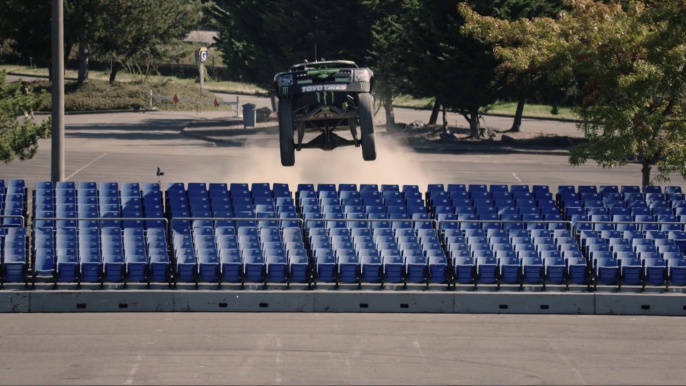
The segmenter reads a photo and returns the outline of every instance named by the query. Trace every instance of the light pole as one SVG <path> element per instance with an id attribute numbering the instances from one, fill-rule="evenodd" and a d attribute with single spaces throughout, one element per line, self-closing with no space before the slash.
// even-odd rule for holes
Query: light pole
<path id="1" fill-rule="evenodd" d="M 51 178 L 53 182 L 63 181 L 65 177 L 64 136 L 64 45 L 63 0 L 52 0 L 52 32 L 51 36 L 52 44 L 52 143 L 51 166 Z"/>

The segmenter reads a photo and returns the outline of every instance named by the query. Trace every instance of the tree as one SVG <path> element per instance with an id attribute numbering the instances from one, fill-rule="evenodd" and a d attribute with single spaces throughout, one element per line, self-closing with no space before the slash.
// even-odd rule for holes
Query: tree
<path id="1" fill-rule="evenodd" d="M 343 3 L 324 0 L 236 0 L 225 3 L 226 9 L 216 6 L 211 9 L 219 34 L 217 46 L 221 52 L 225 63 L 229 63 L 236 79 L 259 85 L 269 90 L 273 89 L 272 85 L 274 74 L 287 70 L 293 64 L 307 59 L 311 61 L 322 58 L 331 59 L 350 59 L 363 66 L 368 45 L 371 40 L 371 29 L 366 25 L 368 18 L 358 0 Z M 315 45 L 319 58 L 314 57 Z"/>
<path id="2" fill-rule="evenodd" d="M 0 161 L 8 163 L 17 158 L 23 160 L 33 158 L 38 148 L 38 140 L 48 138 L 51 131 L 51 120 L 48 119 L 39 124 L 27 119 L 22 121 L 16 118 L 25 112 L 37 109 L 41 101 L 31 93 L 24 95 L 21 90 L 22 85 L 17 82 L 13 84 L 5 84 L 5 73 L 0 71 Z"/>
<path id="3" fill-rule="evenodd" d="M 106 10 L 105 8 L 106 2 L 101 0 L 72 0 L 65 2 L 65 18 L 67 22 L 65 25 L 65 41 L 71 42 L 71 45 L 77 44 L 78 50 L 78 73 L 77 82 L 81 84 L 88 81 L 89 60 L 90 52 L 95 41 L 96 36 L 103 31 L 97 30 L 98 24 L 97 20 Z"/>
<path id="4" fill-rule="evenodd" d="M 500 68 L 505 79 L 505 83 L 500 96 L 508 97 L 517 102 L 517 107 L 510 131 L 519 133 L 526 101 L 531 97 L 549 88 L 549 82 L 544 73 L 533 71 L 520 72 L 504 71 Z M 564 8 L 561 0 L 494 0 L 487 10 L 477 9 L 481 14 L 488 14 L 509 21 L 525 18 L 542 17 L 555 17 Z"/>
<path id="5" fill-rule="evenodd" d="M 50 67 L 51 57 L 51 2 L 40 0 L 0 0 L 0 37 L 10 40 L 12 49 L 28 62 L 41 66 Z"/>
<path id="6" fill-rule="evenodd" d="M 110 56 L 113 62 L 109 82 L 114 83 L 118 72 L 126 61 L 144 53 L 154 53 L 158 46 L 183 38 L 200 24 L 202 17 L 202 11 L 203 7 L 199 0 L 150 0 L 140 1 L 100 0 L 102 9 L 108 17 L 96 17 L 94 26 L 96 33 L 94 37 L 93 52 L 105 56 Z"/>
<path id="7" fill-rule="evenodd" d="M 495 54 L 502 62 L 501 67 L 520 73 L 533 69 L 548 74 L 552 81 L 559 84 L 573 79 L 579 82 L 582 95 L 573 110 L 584 120 L 578 127 L 586 133 L 588 142 L 572 149 L 569 162 L 579 166 L 592 157 L 601 167 L 610 168 L 626 165 L 631 157 L 636 157 L 642 163 L 642 182 L 644 186 L 656 182 L 668 182 L 670 173 L 678 172 L 686 178 L 686 45 L 686 1 L 611 1 L 606 4 L 589 0 L 572 0 L 570 12 L 561 14 L 557 20 L 543 17 L 510 22 L 490 17 L 481 16 L 467 7 L 461 7 L 461 12 L 467 21 L 464 32 L 497 44 Z M 651 180 L 652 165 L 657 166 L 658 175 Z"/>
<path id="8" fill-rule="evenodd" d="M 413 0 L 415 13 L 409 26 L 411 33 L 409 33 L 411 48 L 405 56 L 411 76 L 411 95 L 419 97 L 433 97 L 444 109 L 448 108 L 463 115 L 470 125 L 470 137 L 475 138 L 480 137 L 480 110 L 496 101 L 500 87 L 498 75 L 495 71 L 497 64 L 490 46 L 472 37 L 461 34 L 460 29 L 463 23 L 462 17 L 457 11 L 461 0 L 446 0 L 424 1 Z"/>
<path id="9" fill-rule="evenodd" d="M 413 1 L 403 0 L 366 0 L 363 4 L 368 9 L 367 13 L 374 22 L 371 23 L 372 43 L 368 51 L 368 56 L 377 83 L 376 92 L 380 97 L 386 113 L 386 126 L 395 126 L 395 118 L 393 108 L 393 98 L 400 93 L 408 90 L 408 77 L 412 76 L 408 65 L 404 60 L 406 54 L 410 48 L 408 42 L 410 41 L 407 31 L 412 19 L 413 11 Z"/>

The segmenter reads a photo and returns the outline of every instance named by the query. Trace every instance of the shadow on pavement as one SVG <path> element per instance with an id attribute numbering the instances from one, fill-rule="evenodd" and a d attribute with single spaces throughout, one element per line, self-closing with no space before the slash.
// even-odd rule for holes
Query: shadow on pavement
<path id="1" fill-rule="evenodd" d="M 180 132 L 191 120 L 168 119 L 152 119 L 140 122 L 132 123 L 85 124 L 73 125 L 68 125 L 65 129 L 65 137 L 70 138 L 99 139 L 132 140 L 185 140 L 184 136 Z"/>

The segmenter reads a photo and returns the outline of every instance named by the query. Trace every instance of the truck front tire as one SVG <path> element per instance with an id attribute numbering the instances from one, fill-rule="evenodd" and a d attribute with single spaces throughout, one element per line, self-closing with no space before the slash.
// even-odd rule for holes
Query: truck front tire
<path id="1" fill-rule="evenodd" d="M 376 160 L 375 135 L 374 131 L 373 110 L 373 99 L 370 93 L 362 93 L 358 95 L 359 104 L 358 102 L 358 110 L 361 133 L 361 137 L 363 157 L 364 161 L 372 161 Z"/>
<path id="2" fill-rule="evenodd" d="M 280 98 L 278 105 L 279 134 L 280 142 L 280 148 L 281 162 L 284 167 L 289 167 L 294 165 L 295 161 L 294 130 L 293 116 L 292 111 L 291 100 L 286 98 Z"/>

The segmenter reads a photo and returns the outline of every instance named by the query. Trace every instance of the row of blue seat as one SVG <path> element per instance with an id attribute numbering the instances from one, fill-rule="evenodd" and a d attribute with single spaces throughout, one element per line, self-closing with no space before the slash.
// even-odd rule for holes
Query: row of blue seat
<path id="1" fill-rule="evenodd" d="M 173 232 L 183 232 L 183 229 L 187 229 L 192 233 L 198 227 L 195 225 L 202 225 L 219 226 L 219 221 L 207 221 L 203 220 L 203 222 L 195 221 L 192 222 L 183 220 L 175 221 L 173 217 L 181 217 L 198 216 L 191 210 L 184 210 L 184 208 L 172 203 L 171 198 L 175 197 L 182 198 L 185 200 L 189 208 L 194 205 L 200 205 L 195 207 L 201 209 L 200 215 L 204 217 L 206 214 L 209 217 L 216 215 L 214 212 L 204 212 L 208 208 L 203 206 L 202 201 L 206 200 L 211 202 L 214 197 L 219 201 L 228 197 L 229 201 L 234 199 L 230 194 L 232 189 L 236 194 L 236 201 L 242 198 L 246 198 L 246 190 L 249 198 L 254 205 L 255 200 L 255 196 L 263 195 L 266 198 L 268 194 L 274 202 L 275 190 L 269 190 L 269 186 L 261 184 L 257 186 L 253 186 L 251 190 L 248 190 L 246 185 L 242 185 L 232 186 L 231 190 L 226 189 L 226 185 L 219 184 L 215 185 L 210 189 L 203 188 L 202 184 L 189 184 L 189 190 L 184 190 L 182 194 L 180 189 L 177 193 L 173 193 L 167 196 L 165 205 L 171 210 L 168 213 L 173 209 L 180 209 L 176 216 L 171 212 Z M 343 217 L 342 213 L 332 213 L 331 218 L 339 221 L 327 222 L 329 221 L 317 221 L 316 217 L 317 213 L 311 213 L 313 216 L 312 221 L 305 221 L 305 228 L 311 231 L 319 232 L 323 229 L 327 229 L 331 231 L 339 229 L 345 229 L 350 232 L 354 230 L 360 229 L 360 231 L 373 229 L 374 230 L 411 230 L 415 231 L 420 230 L 428 230 L 433 227 L 429 221 L 422 222 L 400 221 L 402 222 L 380 221 L 375 221 L 370 224 L 362 222 L 343 221 L 343 220 L 362 219 L 359 215 L 364 215 L 366 219 L 371 217 L 374 220 L 384 220 L 392 217 L 387 213 L 348 213 L 357 215 L 348 219 Z M 376 209 L 372 209 L 372 211 L 381 212 L 381 208 L 388 213 L 388 208 L 395 205 L 387 205 L 387 203 L 402 203 L 398 200 L 404 200 L 405 204 L 409 200 L 404 196 L 408 195 L 412 196 L 419 191 L 412 187 L 405 187 L 403 190 L 404 193 L 403 198 L 398 198 L 399 186 L 388 186 L 380 191 L 378 187 L 370 186 L 366 186 L 363 188 L 361 187 L 359 196 L 362 197 L 361 192 L 369 192 L 367 200 L 380 200 Z M 506 225 L 498 224 L 483 224 L 465 223 L 458 224 L 454 223 L 442 223 L 441 228 L 447 231 L 458 229 L 464 234 L 472 230 L 498 230 L 522 228 L 518 227 L 517 224 Z M 112 184 L 105 186 L 100 186 L 104 191 L 96 190 L 99 204 L 100 197 L 115 197 L 120 200 L 124 197 L 133 197 L 129 194 L 147 194 L 144 192 L 138 191 L 130 185 L 125 189 L 127 193 L 122 193 L 122 190 L 118 190 L 116 194 L 113 192 L 117 189 L 107 189 L 115 187 Z M 263 228 L 268 228 L 279 227 L 284 229 L 290 229 L 290 225 L 296 227 L 299 225 L 295 221 L 284 227 L 282 222 L 262 221 L 250 221 L 246 222 L 229 222 L 221 225 L 232 225 L 240 228 L 253 226 Z M 360 252 L 365 251 L 369 251 L 363 253 L 365 259 L 367 255 L 372 258 L 376 255 L 380 260 L 382 253 L 385 249 L 380 249 L 375 245 L 376 249 L 366 248 L 355 248 L 354 243 L 352 248 L 337 248 L 343 251 L 348 251 L 344 253 L 349 256 L 351 251 L 355 251 L 356 258 L 360 258 Z M 419 242 L 419 250 L 411 248 L 407 249 L 400 248 L 400 245 L 396 248 L 389 249 L 390 252 L 385 252 L 386 255 L 391 254 L 399 253 L 401 257 L 407 257 L 408 253 L 403 256 L 403 251 L 418 251 L 422 253 L 416 256 L 425 259 L 428 251 L 439 251 L 435 248 L 427 249 L 423 249 L 424 245 Z M 288 217 L 295 215 L 296 218 L 300 212 L 300 216 L 306 216 L 302 212 L 303 205 L 296 207 L 296 213 L 290 210 L 283 213 L 276 213 L 270 210 L 269 204 L 259 204 L 266 205 L 263 212 L 259 212 L 264 215 L 273 216 L 285 214 Z M 332 192 L 332 186 L 321 186 L 317 191 L 317 203 L 321 212 L 323 200 L 335 200 L 340 198 L 326 197 L 330 194 L 321 194 L 322 192 Z M 298 190 L 300 193 L 296 192 L 296 196 L 303 195 L 297 200 L 292 200 L 296 205 L 312 198 L 308 192 L 315 192 L 314 186 L 308 186 Z M 560 229 L 560 226 L 565 226 L 565 224 L 559 223 L 550 224 L 538 223 L 533 223 L 533 225 L 525 225 L 534 231 L 544 229 Z M 506 252 L 516 252 L 514 251 L 507 251 L 507 246 L 495 248 L 506 248 L 502 250 L 490 251 L 495 253 L 493 257 L 496 259 L 496 266 L 500 267 L 498 258 L 504 258 L 508 257 Z M 287 187 L 282 186 L 278 194 L 282 197 L 277 197 L 276 200 L 283 199 L 288 200 L 291 193 L 287 189 Z M 199 251 L 206 251 L 213 248 L 195 248 L 195 244 L 192 253 L 195 260 L 190 262 L 197 265 Z M 230 250 L 230 248 L 216 248 L 208 255 L 210 259 L 219 258 L 222 250 Z M 347 185 L 344 189 L 340 189 L 336 194 L 340 197 L 340 192 L 349 192 L 353 195 L 358 192 Z M 425 221 L 430 216 L 437 217 L 436 213 L 416 213 L 417 215 L 428 216 L 417 218 Z M 265 252 L 264 245 L 260 243 L 259 248 L 248 249 L 258 251 L 264 258 Z M 484 215 L 478 219 L 487 220 L 493 220 L 502 219 L 502 216 L 496 218 L 484 216 L 494 216 L 492 215 Z M 550 257 L 540 255 L 541 253 L 556 252 L 552 251 L 536 250 L 537 258 Z M 435 202 L 439 202 L 441 195 L 437 189 L 434 197 L 430 199 Z M 494 189 L 488 194 L 500 194 L 503 190 L 501 185 L 499 188 Z M 286 258 L 288 254 L 287 246 L 283 241 L 281 246 Z M 247 214 L 253 217 L 258 214 L 251 212 L 247 211 L 238 211 L 239 214 Z M 482 187 L 469 188 L 476 194 L 483 191 Z M 398 213 L 401 219 L 409 219 L 410 216 L 406 213 Z M 539 194 L 549 194 L 549 192 L 541 187 L 537 192 Z M 83 187 L 85 192 L 94 190 L 92 185 Z M 157 190 L 159 194 L 156 198 L 158 206 L 161 199 L 161 191 Z M 60 193 L 60 197 L 65 197 L 70 196 L 70 193 Z M 442 249 L 443 257 L 436 253 L 435 257 L 445 259 L 445 255 Z M 522 191 L 525 189 L 518 189 L 512 188 L 513 192 Z M 560 219 L 559 217 L 551 217 L 551 220 L 556 221 Z M 478 258 L 486 259 L 489 256 L 475 256 Z M 236 212 L 230 212 L 228 217 L 236 215 Z M 525 250 L 529 247 L 522 247 L 524 250 L 520 252 L 531 252 Z M 445 216 L 441 218 L 442 221 L 450 218 Z M 255 206 L 251 205 L 252 210 L 258 209 Z M 314 257 L 314 251 L 310 251 L 310 255 Z M 538 218 L 525 219 L 536 221 Z M 494 243 L 493 245 L 506 244 L 504 243 Z M 525 220 L 523 216 L 516 219 Z M 443 245 L 444 248 L 449 248 L 449 245 Z M 84 196 L 85 197 L 92 193 L 85 193 Z M 87 204 L 86 209 L 91 208 L 87 205 L 94 205 L 92 204 Z M 496 256 L 499 252 L 503 252 L 500 256 Z M 439 276 L 431 276 L 440 280 Z M 407 264 L 407 259 L 405 259 L 403 264 Z M 603 228 L 598 227 L 597 230 L 603 230 Z M 181 266 L 177 264 L 177 271 Z M 84 256 L 89 256 L 88 253 L 84 253 Z M 519 255 L 514 256 L 521 260 Z M 148 217 L 147 215 L 140 214 L 141 216 Z M 514 214 L 509 214 L 506 216 L 514 216 Z M 515 249 L 514 243 L 510 245 Z M 145 209 L 145 203 L 141 206 Z M 123 227 L 127 229 L 135 227 Z M 561 247 L 557 246 L 558 252 Z M 239 253 L 243 250 L 238 248 Z M 275 249 L 268 249 L 271 251 L 277 250 Z M 441 266 L 442 263 L 434 265 Z M 553 213 L 549 216 L 556 216 Z M 368 279 L 374 276 L 367 276 Z M 515 204 L 514 208 L 519 208 Z M 115 205 L 113 204 L 103 204 L 106 205 Z M 333 187 L 334 192 L 337 189 Z M 457 192 L 460 190 L 451 190 Z M 265 192 L 266 194 L 256 192 Z M 135 198 L 133 201 L 135 207 Z M 215 262 L 220 260 L 211 260 Z M 521 202 L 526 205 L 525 201 Z M 522 208 L 526 206 L 520 205 Z M 414 201 L 414 198 L 409 199 Z M 374 205 L 369 206 L 374 208 Z M 324 217 L 324 212 L 321 216 Z M 187 253 L 187 256 L 192 255 Z M 379 193 L 383 191 L 384 194 Z M 566 250 L 561 253 L 569 251 Z M 450 257 L 452 261 L 453 256 Z M 227 193 L 221 193 L 226 191 Z M 361 197 L 359 200 L 363 200 Z M 46 188 L 45 190 L 50 190 Z M 474 256 L 469 256 L 470 258 Z M 528 258 L 529 256 L 524 256 Z M 367 208 L 362 209 L 366 210 Z"/>

